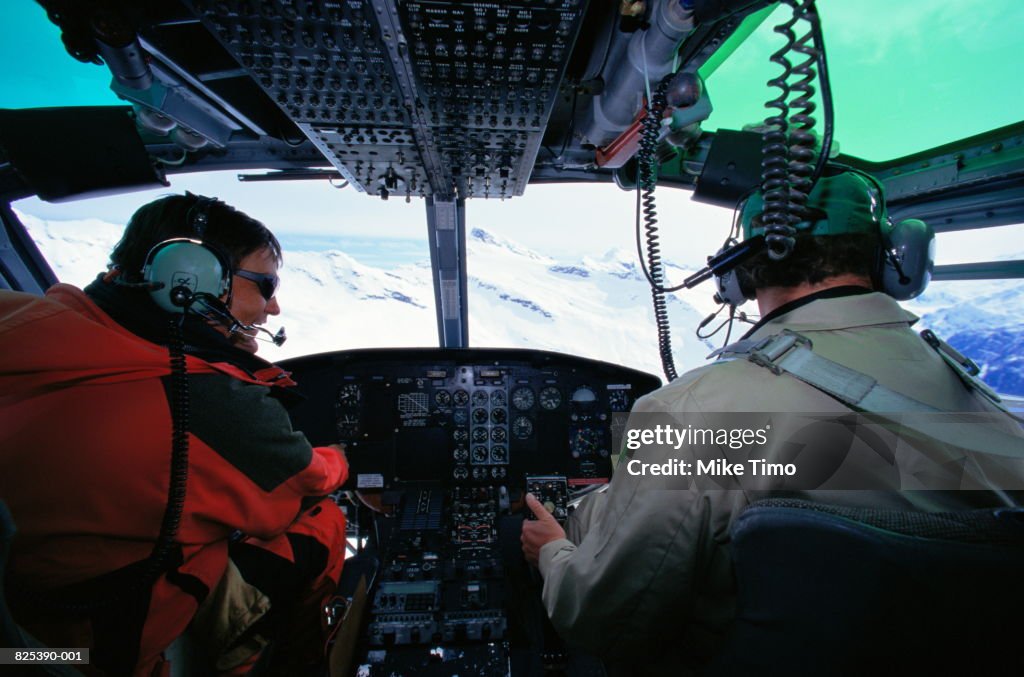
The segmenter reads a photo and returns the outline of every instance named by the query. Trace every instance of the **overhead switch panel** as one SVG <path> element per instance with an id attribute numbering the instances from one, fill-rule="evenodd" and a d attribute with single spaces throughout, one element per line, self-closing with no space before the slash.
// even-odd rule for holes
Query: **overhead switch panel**
<path id="1" fill-rule="evenodd" d="M 517 2 L 438 2 L 427 0 L 262 0 L 191 0 L 188 4 L 212 34 L 340 172 L 359 190 L 382 196 L 499 197 L 521 196 L 525 188 L 586 8 L 586 0 L 521 0 Z"/>

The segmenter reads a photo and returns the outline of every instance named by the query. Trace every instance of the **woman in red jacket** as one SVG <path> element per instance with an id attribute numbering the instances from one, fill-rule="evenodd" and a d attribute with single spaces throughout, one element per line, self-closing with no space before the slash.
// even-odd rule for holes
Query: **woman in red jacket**
<path id="1" fill-rule="evenodd" d="M 190 627 L 218 672 L 244 672 L 270 639 L 282 641 L 290 658 L 316 657 L 320 605 L 336 586 L 345 551 L 345 519 L 335 503 L 324 497 L 344 483 L 348 468 L 341 447 L 314 448 L 291 425 L 285 409 L 293 383 L 285 372 L 256 357 L 256 336 L 268 318 L 281 312 L 275 296 L 281 245 L 264 225 L 217 200 L 190 195 L 164 197 L 136 211 L 111 256 L 111 270 L 83 290 L 59 283 L 43 297 L 0 291 L 0 494 L 19 524 L 9 566 L 8 595 L 17 620 L 50 647 L 91 647 L 89 671 L 105 674 L 168 674 L 163 651 Z"/>

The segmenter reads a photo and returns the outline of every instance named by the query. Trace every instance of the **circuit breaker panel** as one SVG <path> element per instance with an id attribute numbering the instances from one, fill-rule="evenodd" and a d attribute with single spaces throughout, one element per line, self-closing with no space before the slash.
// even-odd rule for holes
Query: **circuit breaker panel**
<path id="1" fill-rule="evenodd" d="M 521 0 L 514 2 L 450 2 L 394 0 L 192 0 L 188 3 L 202 23 L 355 188 L 384 197 L 513 197 L 524 192 L 586 8 L 586 0 Z"/>

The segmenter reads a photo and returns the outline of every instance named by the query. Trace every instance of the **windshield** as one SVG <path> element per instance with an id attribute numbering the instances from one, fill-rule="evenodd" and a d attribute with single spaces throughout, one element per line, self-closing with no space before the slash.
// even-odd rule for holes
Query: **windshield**
<path id="1" fill-rule="evenodd" d="M 280 349 L 268 345 L 261 354 L 272 360 L 324 351 L 366 347 L 437 346 L 437 322 L 423 201 L 381 200 L 322 181 L 238 182 L 235 171 L 174 175 L 172 188 L 57 204 L 31 199 L 16 202 L 16 209 L 60 279 L 83 287 L 105 269 L 109 253 L 135 208 L 163 194 L 188 190 L 218 197 L 263 221 L 278 235 L 286 251 L 279 299 L 290 340 Z M 523 197 L 503 201 L 475 199 L 466 204 L 469 340 L 470 346 L 523 347 L 571 353 L 661 374 L 650 292 L 637 256 L 634 194 L 608 185 L 530 185 Z M 926 0 L 851 3 L 820 1 L 836 103 L 836 137 L 841 151 L 871 160 L 886 160 L 1017 121 L 1024 106 L 1024 88 L 1012 87 L 1024 48 L 1015 33 L 1024 22 L 1024 2 L 994 0 L 980 13 L 969 3 L 933 3 Z M 107 69 L 68 58 L 59 33 L 38 4 L 26 2 L 6 5 L 0 52 L 14 68 L 4 69 L 0 106 L 117 105 Z M 1021 305 L 1024 284 L 1012 281 L 938 282 L 909 306 L 939 333 L 977 358 L 1000 391 L 1024 395 L 1024 375 L 1007 346 L 1021 347 L 1022 326 L 1013 311 Z M 737 128 L 764 120 L 767 79 L 778 73 L 766 58 L 777 42 L 772 14 L 725 61 L 714 59 L 704 71 L 715 110 L 703 129 Z M 719 249 L 729 230 L 733 212 L 692 202 L 688 191 L 664 188 L 657 192 L 661 245 L 669 284 L 677 284 Z M 709 282 L 700 288 L 668 295 L 674 355 L 681 370 L 701 365 L 709 352 L 747 330 L 743 323 L 700 338 L 694 329 L 717 309 Z M 939 235 L 937 252 L 939 264 L 1024 258 L 1024 225 Z M 722 324 L 718 318 L 703 327 L 708 334 Z"/>
<path id="2" fill-rule="evenodd" d="M 271 360 L 313 353 L 351 348 L 437 346 L 438 340 L 423 201 L 381 200 L 348 189 L 338 190 L 325 181 L 238 182 L 236 172 L 210 172 L 172 177 L 174 187 L 50 205 L 33 197 L 15 203 L 15 209 L 61 281 L 84 287 L 106 268 L 109 254 L 134 210 L 151 199 L 185 190 L 218 197 L 265 223 L 280 238 L 285 255 L 278 298 L 283 312 L 271 322 L 286 326 L 290 340 L 281 348 L 266 346 L 260 353 Z M 656 374 L 661 372 L 647 282 L 638 266 L 634 224 L 635 195 L 609 185 L 532 185 L 524 197 L 509 201 L 471 200 L 466 205 L 471 347 L 521 347 L 569 353 L 626 365 Z M 659 194 L 669 275 L 681 278 L 699 268 L 727 236 L 733 212 L 692 202 L 688 191 L 664 189 Z M 708 287 L 672 296 L 681 361 L 695 367 L 714 346 L 693 336 L 691 328 L 716 307 Z"/>
<path id="3" fill-rule="evenodd" d="M 160 196 L 187 191 L 217 197 L 266 224 L 280 240 L 285 255 L 278 298 L 283 314 L 271 320 L 271 327 L 286 326 L 289 338 L 283 347 L 263 346 L 260 355 L 273 361 L 304 354 L 359 347 L 400 347 L 437 345 L 437 335 L 423 204 L 419 201 L 407 204 L 399 200 L 383 203 L 351 190 L 338 190 L 325 181 L 267 183 L 238 181 L 236 172 L 216 172 L 174 177 L 173 187 L 51 205 L 31 197 L 13 205 L 60 280 L 83 287 L 105 270 L 110 252 L 136 208 Z"/>
<path id="4" fill-rule="evenodd" d="M 381 200 L 347 189 L 338 191 L 325 181 L 256 183 L 238 181 L 233 171 L 173 177 L 173 188 L 57 204 L 27 198 L 14 206 L 60 279 L 82 287 L 106 267 L 108 255 L 134 209 L 159 195 L 187 190 L 217 196 L 267 224 L 279 237 L 286 253 L 278 299 L 283 311 L 269 327 L 286 326 L 290 340 L 282 347 L 262 346 L 260 355 L 271 360 L 327 351 L 369 347 L 407 347 L 439 345 L 423 201 Z M 470 346 L 543 349 L 603 360 L 662 375 L 650 291 L 638 262 L 634 224 L 635 194 L 607 185 L 532 185 L 524 197 L 509 201 L 473 200 L 467 201 L 467 257 Z M 1024 395 L 1024 374 L 1014 356 L 1024 351 L 1024 328 L 1016 312 L 1024 302 L 1024 281 L 934 282 L 922 296 L 905 306 L 922 317 L 917 329 L 928 327 L 979 361 L 992 385 L 1005 394 Z M 669 283 L 678 284 L 719 248 L 730 229 L 733 211 L 691 202 L 689 191 L 665 188 L 657 191 L 661 246 Z M 680 371 L 705 364 L 707 355 L 726 341 L 728 327 L 702 339 L 695 328 L 717 309 L 710 282 L 668 296 L 674 356 Z M 938 264 L 1024 258 L 1024 225 L 938 235 Z M 734 341 L 751 326 L 737 321 L 728 337 Z M 723 324 L 718 318 L 704 326 L 704 336 Z M 750 303 L 740 308 L 756 320 L 756 308 Z"/>

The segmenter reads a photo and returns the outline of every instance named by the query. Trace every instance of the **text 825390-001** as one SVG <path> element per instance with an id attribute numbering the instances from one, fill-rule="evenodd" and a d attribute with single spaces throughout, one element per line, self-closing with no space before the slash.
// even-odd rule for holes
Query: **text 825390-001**
<path id="1" fill-rule="evenodd" d="M 54 665 L 89 664 L 89 648 L 0 648 L 0 665 Z"/>

